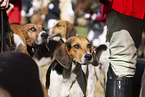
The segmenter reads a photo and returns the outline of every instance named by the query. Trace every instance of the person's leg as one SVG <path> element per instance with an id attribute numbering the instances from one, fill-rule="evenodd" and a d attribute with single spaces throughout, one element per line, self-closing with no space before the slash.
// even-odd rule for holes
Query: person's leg
<path id="1" fill-rule="evenodd" d="M 110 43 L 109 46 L 109 50 L 110 56 L 109 58 L 110 64 L 107 76 L 106 90 L 105 97 L 132 97 L 132 88 L 131 90 L 132 82 L 132 77 L 134 76 L 136 67 L 135 67 L 137 55 L 136 52 L 138 47 L 139 47 L 141 40 L 141 35 L 143 30 L 141 24 L 141 20 L 118 13 L 118 12 L 113 11 L 109 13 L 106 18 L 107 22 L 108 31 L 109 31 L 107 38 L 108 38 Z"/>

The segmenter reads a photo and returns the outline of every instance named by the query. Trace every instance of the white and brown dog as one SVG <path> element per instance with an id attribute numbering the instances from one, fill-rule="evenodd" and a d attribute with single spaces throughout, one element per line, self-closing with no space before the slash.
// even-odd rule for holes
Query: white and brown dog
<path id="1" fill-rule="evenodd" d="M 107 77 L 107 72 L 109 64 L 109 60 L 108 59 L 109 55 L 109 51 L 108 46 L 109 46 L 107 42 L 106 44 L 99 45 L 98 47 L 94 48 L 94 52 L 96 55 L 98 59 L 99 65 L 97 66 L 89 65 L 88 68 L 88 72 L 87 87 L 87 97 L 93 97 L 95 89 L 96 83 L 98 80 L 104 90 L 105 92 L 105 86 L 106 78 L 104 77 Z M 103 73 L 103 77 L 102 78 L 101 72 Z"/>
<path id="2" fill-rule="evenodd" d="M 26 53 L 32 56 L 34 52 L 32 50 L 34 46 L 39 45 L 40 45 L 45 42 L 48 42 L 48 33 L 43 29 L 42 25 L 34 24 L 30 23 L 28 24 L 27 24 L 22 27 L 20 25 L 12 24 L 11 27 L 14 33 L 13 32 L 13 37 L 15 45 L 16 46 L 15 51 L 19 51 L 25 53 Z"/>
<path id="3" fill-rule="evenodd" d="M 93 49 L 93 47 L 90 41 L 88 41 L 88 39 L 82 36 L 72 36 L 64 43 L 59 48 L 54 55 L 54 57 L 53 61 L 50 65 L 47 71 L 46 78 L 46 86 L 48 89 L 48 96 L 51 97 L 82 97 L 86 96 L 86 86 L 87 82 L 86 81 L 86 77 L 81 67 L 81 65 L 93 63 L 94 65 L 98 65 L 96 56 L 94 56 Z"/>
<path id="4" fill-rule="evenodd" d="M 77 34 L 77 32 L 73 24 L 68 21 L 64 20 L 58 20 L 54 25 L 52 29 L 52 36 L 60 36 L 61 39 L 65 42 L 68 38 L 72 36 L 76 36 Z"/>

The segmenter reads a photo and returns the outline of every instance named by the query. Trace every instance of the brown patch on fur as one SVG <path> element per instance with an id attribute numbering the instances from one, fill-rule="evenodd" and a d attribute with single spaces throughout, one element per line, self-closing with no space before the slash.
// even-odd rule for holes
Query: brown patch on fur
<path id="1" fill-rule="evenodd" d="M 34 43 L 37 43 L 37 38 L 39 34 L 42 30 L 42 25 L 30 23 L 25 25 L 24 25 L 22 29 L 23 29 L 23 34 L 24 32 L 27 42 L 27 44 L 31 46 L 33 42 Z M 29 30 L 31 29 L 35 29 L 33 31 Z"/>
<path id="2" fill-rule="evenodd" d="M 26 44 L 27 46 L 26 39 L 26 35 L 23 33 L 22 28 L 20 25 L 15 24 L 11 24 L 10 26 L 15 34 L 17 34 L 21 39 L 24 43 L 25 44 L 24 48 L 23 46 L 16 47 L 15 51 L 19 51 L 25 53 L 29 55 L 27 51 L 27 47 Z"/>
<path id="3" fill-rule="evenodd" d="M 54 35 L 61 34 L 61 38 L 63 39 L 67 39 L 72 36 L 76 36 L 77 32 L 74 26 L 73 27 L 73 23 L 72 25 L 69 21 L 62 20 L 60 20 L 54 25 L 52 33 Z"/>

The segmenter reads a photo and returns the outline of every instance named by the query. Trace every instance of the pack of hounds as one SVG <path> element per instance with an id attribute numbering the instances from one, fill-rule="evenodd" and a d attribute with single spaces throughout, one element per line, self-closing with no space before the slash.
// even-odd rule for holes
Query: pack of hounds
<path id="1" fill-rule="evenodd" d="M 92 44 L 93 39 L 89 41 L 89 36 L 88 39 L 82 36 L 77 36 L 77 31 L 72 21 L 66 21 L 75 19 L 67 15 L 67 20 L 60 20 L 55 19 L 55 23 L 50 31 L 44 28 L 41 24 L 41 20 L 35 18 L 34 20 L 39 20 L 37 24 L 35 23 L 37 22 L 25 24 L 23 27 L 19 25 L 12 24 L 10 26 L 12 30 L 12 41 L 15 47 L 12 51 L 8 52 L 0 53 L 0 97 L 93 97 L 95 89 L 96 82 L 99 81 L 105 92 L 105 84 L 107 77 L 107 71 L 109 63 L 108 57 L 109 53 L 108 46 L 110 45 L 106 42 L 103 44 L 96 47 Z M 143 75 L 143 79 L 145 78 L 143 74 L 145 66 L 145 61 L 137 59 L 136 69 L 136 73 L 134 78 L 132 88 L 133 86 L 133 97 L 139 97 L 140 90 L 141 86 L 141 79 Z M 61 12 L 60 19 L 64 18 L 66 19 L 66 6 L 63 5 L 66 3 L 61 3 Z M 41 71 L 43 67 L 47 67 L 45 74 Z M 33 22 L 33 19 L 38 14 L 34 14 L 31 22 Z M 145 83 L 144 82 L 141 87 L 145 87 Z M 103 72 L 103 78 L 102 80 L 101 72 Z M 70 0 L 67 0 L 69 4 Z M 41 79 L 44 77 L 45 80 Z M 99 39 L 102 40 L 102 37 Z M 144 91 L 143 89 L 140 91 Z"/>
<path id="2" fill-rule="evenodd" d="M 86 37 L 77 35 L 77 31 L 73 24 L 68 21 L 62 20 L 58 20 L 54 25 L 52 29 L 52 33 L 50 35 L 49 31 L 43 28 L 42 25 L 30 23 L 27 24 L 22 27 L 14 24 L 10 25 L 12 29 L 13 33 L 13 41 L 15 45 L 15 50 L 11 51 L 0 53 L 0 96 L 2 95 L 5 97 L 69 97 L 93 97 L 96 82 L 98 79 L 105 91 L 105 81 L 101 79 L 100 71 L 102 70 L 106 78 L 108 64 L 108 57 L 109 53 L 108 49 L 108 43 L 95 47 L 92 44 Z M 133 85 L 135 93 L 138 95 L 140 91 L 141 78 L 143 74 L 144 69 L 144 60 L 137 59 L 137 65 L 136 74 L 134 79 Z M 46 66 L 48 67 L 44 75 L 42 75 L 41 67 Z M 45 76 L 45 83 L 42 82 L 42 76 Z"/>
<path id="3" fill-rule="evenodd" d="M 42 25 L 30 23 L 27 24 L 22 27 L 14 24 L 10 25 L 12 29 L 13 36 L 13 40 L 15 47 L 13 51 L 8 51 L 0 54 L 0 79 L 1 77 L 0 83 L 0 87 L 1 91 L 0 95 L 4 95 L 4 97 L 69 97 L 82 97 L 87 96 L 87 80 L 88 80 L 86 72 L 82 68 L 89 65 L 98 66 L 99 62 L 99 58 L 102 51 L 106 49 L 106 47 L 94 48 L 92 44 L 88 39 L 83 36 L 78 36 L 77 31 L 73 24 L 68 21 L 63 20 L 59 20 L 54 24 L 51 35 L 49 31 L 43 28 Z M 42 78 L 41 69 L 39 69 L 43 66 L 47 66 L 46 79 L 45 83 L 42 82 Z"/>

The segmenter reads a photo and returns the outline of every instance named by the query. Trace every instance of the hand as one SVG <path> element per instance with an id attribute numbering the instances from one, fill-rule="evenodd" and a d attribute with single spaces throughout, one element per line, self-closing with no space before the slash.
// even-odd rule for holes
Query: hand
<path id="1" fill-rule="evenodd" d="M 0 0 L 0 9 L 3 9 L 8 7 L 9 0 Z"/>

